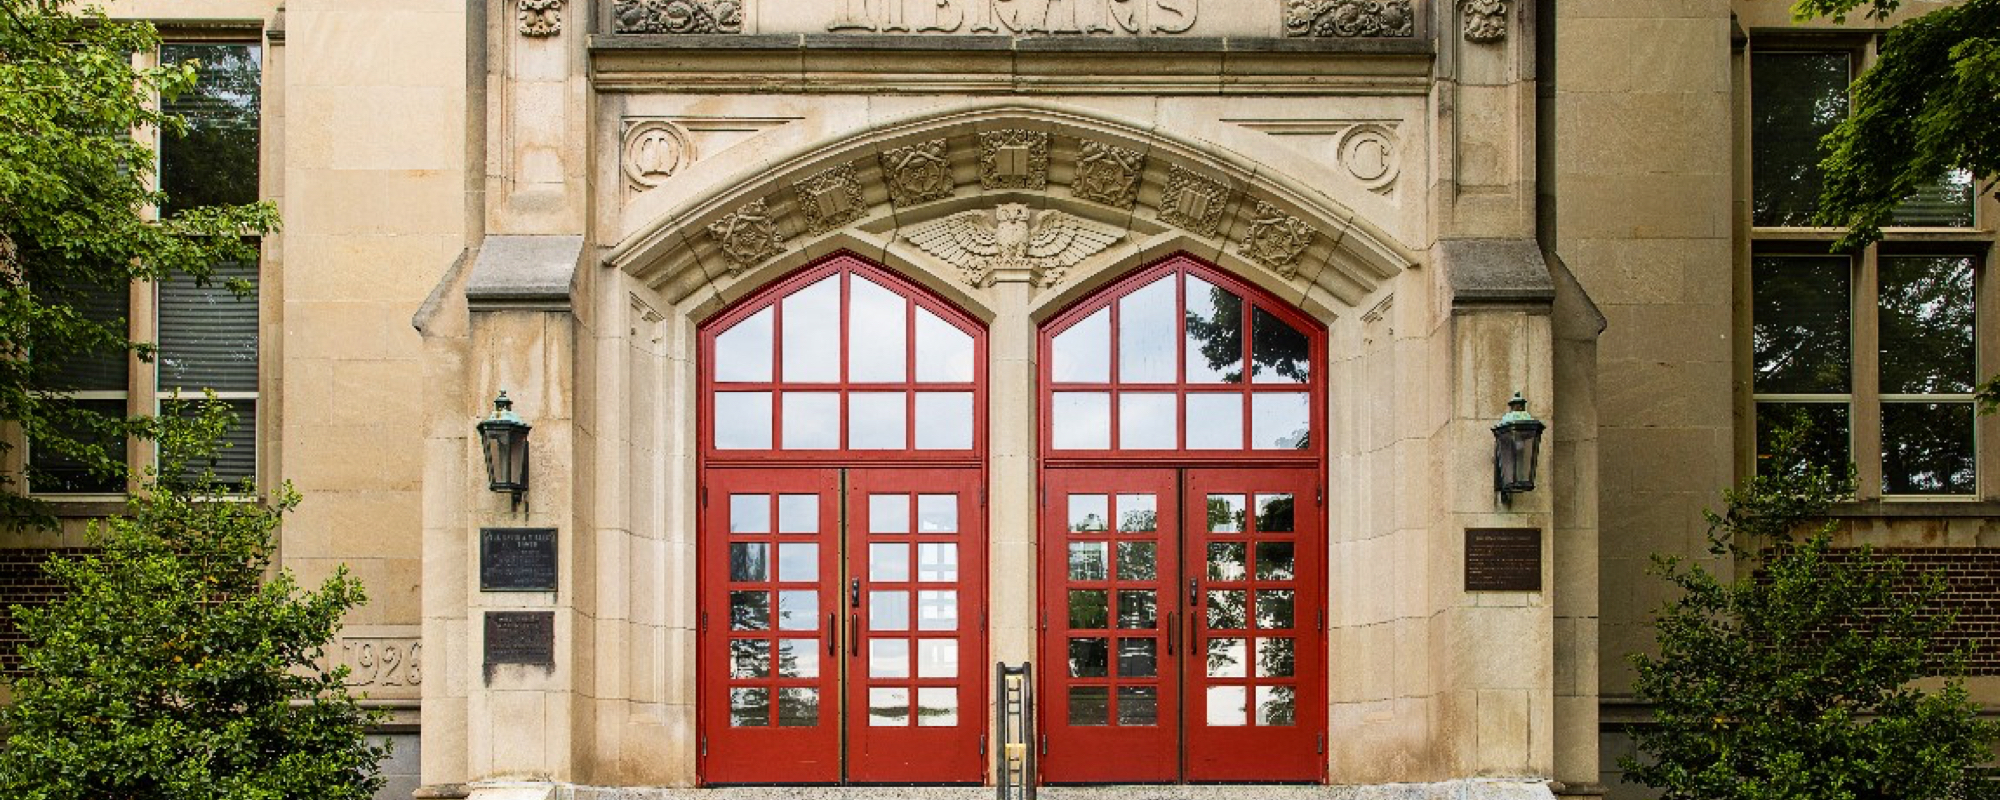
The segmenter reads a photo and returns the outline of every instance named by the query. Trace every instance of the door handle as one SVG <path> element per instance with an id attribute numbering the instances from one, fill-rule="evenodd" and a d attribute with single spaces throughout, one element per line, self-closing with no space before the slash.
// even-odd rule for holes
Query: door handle
<path id="1" fill-rule="evenodd" d="M 1170 612 L 1167 617 L 1167 623 L 1165 632 L 1167 654 L 1171 657 L 1175 655 L 1175 645 L 1174 641 L 1177 635 L 1178 629 L 1175 624 L 1176 620 L 1175 614 Z"/>
<path id="2" fill-rule="evenodd" d="M 851 580 L 850 599 L 850 608 L 859 608 L 861 601 L 861 588 L 859 578 Z"/>
<path id="3" fill-rule="evenodd" d="M 837 640 L 838 628 L 837 613 L 829 613 L 828 617 L 826 637 L 827 637 L 827 657 L 833 657 L 837 655 Z"/>
<path id="4" fill-rule="evenodd" d="M 857 658 L 859 654 L 858 614 L 851 614 L 849 628 L 850 655 Z"/>
<path id="5" fill-rule="evenodd" d="M 1199 600 L 1198 579 L 1191 577 L 1188 581 L 1188 603 L 1191 608 L 1199 604 Z"/>

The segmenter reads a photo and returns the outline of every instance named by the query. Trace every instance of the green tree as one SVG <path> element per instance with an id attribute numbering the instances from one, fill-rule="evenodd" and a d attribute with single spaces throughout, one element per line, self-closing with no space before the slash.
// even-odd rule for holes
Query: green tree
<path id="1" fill-rule="evenodd" d="M 1963 171 L 1985 182 L 1974 193 L 1992 194 L 2000 171 L 2000 0 L 1961 0 L 1897 24 L 1885 36 L 1875 64 L 1854 83 L 1851 113 L 1822 141 L 1824 182 L 1816 221 L 1849 229 L 1838 246 L 1846 250 L 1876 241 L 1899 204 L 1950 171 Z M 1883 20 L 1900 8 L 1902 0 L 1795 0 L 1792 13 L 1800 20 L 1831 16 L 1837 23 L 1860 8 L 1866 18 Z M 2000 412 L 2000 375 L 1983 382 L 1978 395 L 1983 413 Z"/>
<path id="2" fill-rule="evenodd" d="M 12 609 L 27 637 L 23 677 L 14 683 L 12 703 L 0 709 L 6 740 L 0 752 L 0 794 L 34 800 L 364 800 L 381 785 L 375 767 L 386 751 L 365 742 L 364 727 L 378 719 L 344 690 L 345 667 L 325 671 L 318 664 L 344 613 L 365 600 L 360 584 L 341 568 L 315 591 L 304 591 L 288 572 L 271 570 L 276 527 L 298 498 L 287 488 L 265 505 L 225 498 L 205 471 L 192 470 L 232 420 L 224 404 L 210 400 L 194 418 L 169 420 L 161 429 L 163 464 L 148 490 L 131 499 L 128 514 L 92 526 L 93 554 L 49 561 L 48 569 L 65 593 L 53 604 Z"/>
<path id="3" fill-rule="evenodd" d="M 120 305 L 104 299 L 124 297 L 133 281 L 158 281 L 172 276 L 205 281 L 218 263 L 255 261 L 256 245 L 247 238 L 276 230 L 277 214 L 270 204 L 210 205 L 211 195 L 176 199 L 154 188 L 155 156 L 147 131 L 186 136 L 189 125 L 154 102 L 197 91 L 198 70 L 192 61 L 135 69 L 133 54 L 157 52 L 161 44 L 156 30 L 144 23 L 113 20 L 94 8 L 77 9 L 74 0 L 0 0 L 0 419 L 16 421 L 38 452 L 114 480 L 124 476 L 123 437 L 157 435 L 157 420 L 105 415 L 68 400 L 76 363 L 131 354 L 150 359 L 153 347 L 129 340 Z M 46 506 L 22 494 L 18 476 L 0 474 L 0 525 L 19 527 L 53 522 Z M 16 444 L 0 438 L 0 453 Z"/>
<path id="4" fill-rule="evenodd" d="M 1852 473 L 1836 474 L 1803 455 L 1804 427 L 1795 425 L 1776 434 L 1772 458 L 1780 463 L 1725 494 L 1726 511 L 1707 514 L 1711 552 L 1742 565 L 1744 574 L 1729 581 L 1698 565 L 1656 556 L 1656 570 L 1682 592 L 1655 619 L 1660 653 L 1635 655 L 1635 696 L 1652 707 L 1653 724 L 1632 729 L 1639 757 L 1621 760 L 1628 779 L 1661 790 L 1666 800 L 1762 800 L 1819 798 L 1923 800 L 1982 796 L 1983 785 L 1966 771 L 1990 758 L 2000 725 L 1983 720 L 1956 677 L 1931 692 L 1918 687 L 1919 679 L 1961 672 L 1964 652 L 1938 652 L 1930 643 L 1953 622 L 1934 605 L 1944 587 L 1938 576 L 1909 575 L 1901 563 L 1868 550 L 1835 552 L 1825 511 L 1853 490 Z"/>

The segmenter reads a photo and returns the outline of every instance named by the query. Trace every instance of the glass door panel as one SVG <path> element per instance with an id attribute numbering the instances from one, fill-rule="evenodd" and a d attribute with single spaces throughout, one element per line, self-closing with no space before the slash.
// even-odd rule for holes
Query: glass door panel
<path id="1" fill-rule="evenodd" d="M 1171 636 L 1178 613 L 1173 583 L 1178 571 L 1175 472 L 1168 470 L 1050 470 L 1043 519 L 1042 587 L 1044 592 L 1041 655 L 1044 699 L 1040 719 L 1050 741 L 1040 764 L 1044 780 L 1055 782 L 1170 782 L 1179 776 L 1177 645 Z"/>
<path id="2" fill-rule="evenodd" d="M 712 470 L 708 473 L 704 547 L 701 554 L 700 683 L 705 777 L 711 783 L 829 783 L 841 780 L 839 691 L 837 610 L 839 601 L 839 499 L 837 470 Z"/>
<path id="3" fill-rule="evenodd" d="M 859 711 L 848 718 L 848 780 L 858 783 L 976 783 L 982 780 L 985 762 L 978 749 L 988 723 L 985 661 L 985 553 L 978 470 L 880 470 L 849 471 L 847 545 L 848 704 Z"/>
<path id="4" fill-rule="evenodd" d="M 1313 781 L 1324 775 L 1323 733 L 1325 724 L 1324 653 L 1324 542 L 1312 470 L 1217 469 L 1186 471 L 1183 508 L 1190 509 L 1184 528 L 1186 626 L 1192 654 L 1182 665 L 1189 710 L 1185 716 L 1188 781 Z"/>

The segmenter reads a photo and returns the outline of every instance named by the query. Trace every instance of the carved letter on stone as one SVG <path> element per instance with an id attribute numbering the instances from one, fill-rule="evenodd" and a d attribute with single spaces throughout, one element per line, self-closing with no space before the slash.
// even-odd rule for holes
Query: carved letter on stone
<path id="1" fill-rule="evenodd" d="M 1011 129 L 981 133 L 981 183 L 985 189 L 1044 189 L 1047 185 L 1049 133 Z"/>
<path id="2" fill-rule="evenodd" d="M 815 235 L 842 227 L 858 219 L 864 210 L 862 187 L 851 164 L 842 164 L 794 184 L 799 206 L 809 229 Z"/>
<path id="3" fill-rule="evenodd" d="M 1503 41 L 1507 35 L 1507 0 L 1465 0 L 1460 7 L 1463 17 L 1463 35 L 1466 40 L 1477 43 L 1493 43 Z"/>
<path id="4" fill-rule="evenodd" d="M 1085 139 L 1080 141 L 1080 152 L 1071 191 L 1074 196 L 1117 208 L 1130 208 L 1135 201 L 1145 161 L 1145 156 L 1138 151 Z"/>
<path id="5" fill-rule="evenodd" d="M 893 205 L 901 207 L 952 196 L 954 186 L 949 167 L 947 141 L 941 138 L 883 152 L 880 158 Z"/>
<path id="6" fill-rule="evenodd" d="M 759 199 L 744 205 L 736 211 L 709 225 L 707 229 L 731 264 L 727 272 L 733 276 L 782 251 L 785 238 L 777 229 L 763 200 Z"/>
<path id="7" fill-rule="evenodd" d="M 914 227 L 902 236 L 923 251 L 960 269 L 964 281 L 977 288 L 999 281 L 1029 281 L 1045 287 L 1058 283 L 1070 268 L 1124 238 L 1124 232 L 1116 227 L 1085 220 L 1060 211 L 1034 211 L 1024 204 L 1008 203 L 989 211 L 964 212 Z"/>
<path id="8" fill-rule="evenodd" d="M 1300 269 L 1299 258 L 1312 243 L 1316 235 L 1316 230 L 1303 220 L 1286 214 L 1267 202 L 1259 201 L 1251 224 L 1238 248 L 1239 253 L 1277 272 L 1286 279 L 1294 278 Z"/>
<path id="9" fill-rule="evenodd" d="M 661 120 L 651 120 L 637 123 L 628 128 L 622 153 L 624 172 L 629 181 L 640 190 L 649 189 L 659 185 L 684 165 L 693 161 L 692 148 L 686 133 L 675 123 Z"/>
<path id="10" fill-rule="evenodd" d="M 327 653 L 328 668 L 344 666 L 349 669 L 345 685 L 352 687 L 368 687 L 371 693 L 380 696 L 395 695 L 397 687 L 407 687 L 405 694 L 414 694 L 414 690 L 420 687 L 423 679 L 421 642 L 412 637 L 343 637 L 337 641 L 337 653 Z"/>
<path id="11" fill-rule="evenodd" d="M 1219 233 L 1221 221 L 1230 192 L 1229 186 L 1225 181 L 1205 177 L 1176 166 L 1170 169 L 1167 188 L 1161 199 L 1158 216 L 1161 220 L 1202 236 L 1214 236 Z"/>
<path id="12" fill-rule="evenodd" d="M 742 28 L 742 0 L 616 0 L 613 7 L 614 32 L 624 34 L 695 34 L 740 33 Z"/>
<path id="13" fill-rule="evenodd" d="M 1350 38 L 1363 37 L 1414 37 L 1414 14 L 1410 0 L 1285 0 L 1285 26 L 1287 35 L 1294 37 Z"/>
<path id="14" fill-rule="evenodd" d="M 1391 130 L 1372 124 L 1363 124 L 1349 129 L 1339 144 L 1339 159 L 1343 167 L 1367 188 L 1378 193 L 1387 193 L 1399 174 L 1399 156 Z"/>

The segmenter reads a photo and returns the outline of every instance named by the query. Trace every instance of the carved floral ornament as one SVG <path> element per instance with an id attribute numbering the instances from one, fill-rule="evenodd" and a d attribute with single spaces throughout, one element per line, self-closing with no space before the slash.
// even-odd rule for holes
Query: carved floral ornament
<path id="1" fill-rule="evenodd" d="M 1463 35 L 1466 40 L 1477 43 L 1496 43 L 1504 40 L 1507 35 L 1507 0 L 1464 0 L 1460 7 L 1463 19 Z"/>
<path id="2" fill-rule="evenodd" d="M 566 0 L 517 0 L 517 17 L 520 33 L 525 36 L 538 38 L 558 35 L 561 30 L 561 11 Z"/>
<path id="3" fill-rule="evenodd" d="M 1289 279 L 1295 278 L 1301 269 L 1300 258 L 1317 236 L 1317 232 L 1310 224 L 1299 218 L 1285 213 L 1269 203 L 1259 200 L 1251 222 L 1237 249 L 1239 253 Z"/>
<path id="4" fill-rule="evenodd" d="M 952 196 L 955 186 L 950 172 L 948 142 L 943 137 L 904 147 L 881 152 L 880 161 L 893 204 L 902 207 Z"/>
<path id="5" fill-rule="evenodd" d="M 1405 38 L 1414 36 L 1414 12 L 1411 0 L 1285 0 L 1285 27 L 1287 36 L 1327 38 L 1394 37 Z"/>
<path id="6" fill-rule="evenodd" d="M 1137 151 L 1084 138 L 1081 142 L 1075 173 L 1070 189 L 1074 196 L 1116 208 L 1129 209 L 1136 200 L 1146 157 Z"/>
<path id="7" fill-rule="evenodd" d="M 732 34 L 742 32 L 742 3 L 738 0 L 615 0 L 613 11 L 614 32 L 626 34 Z"/>
<path id="8" fill-rule="evenodd" d="M 735 211 L 708 225 L 708 231 L 730 263 L 728 273 L 733 276 L 781 252 L 787 237 L 779 231 L 763 199 L 759 199 L 743 205 Z"/>

